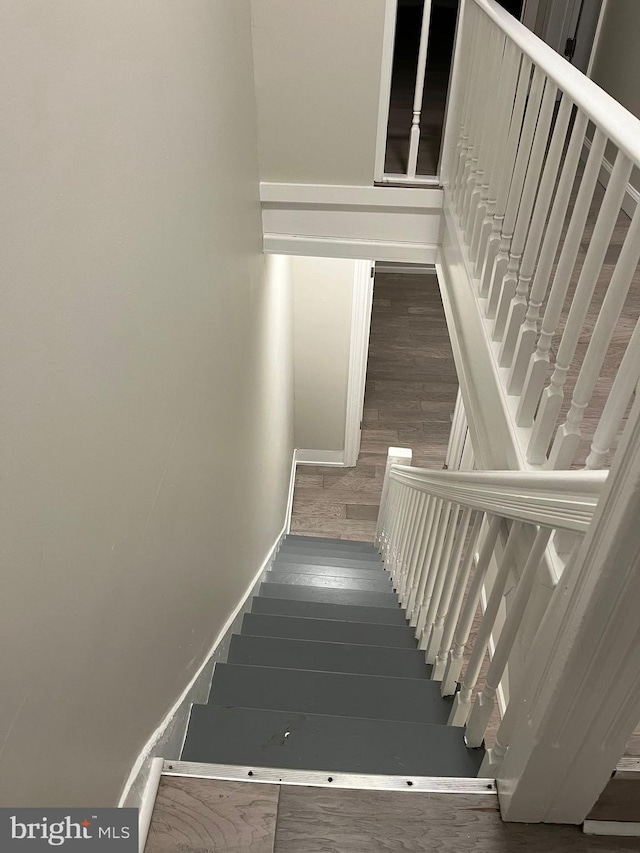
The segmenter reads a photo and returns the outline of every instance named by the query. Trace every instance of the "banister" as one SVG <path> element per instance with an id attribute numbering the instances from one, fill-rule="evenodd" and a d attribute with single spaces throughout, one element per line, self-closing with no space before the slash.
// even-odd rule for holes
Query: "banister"
<path id="1" fill-rule="evenodd" d="M 636 164 L 640 166 L 640 120 L 634 116 L 623 106 L 506 11 L 493 0 L 467 0 L 476 4 L 564 93 L 568 98 L 598 126 L 604 129 L 608 138 Z"/>
<path id="2" fill-rule="evenodd" d="M 389 471 L 390 479 L 443 500 L 453 502 L 462 506 L 512 519 L 564 530 L 585 532 L 592 518 L 607 477 L 607 471 L 549 471 L 533 472 L 511 471 L 438 471 L 402 465 L 391 465 Z"/>

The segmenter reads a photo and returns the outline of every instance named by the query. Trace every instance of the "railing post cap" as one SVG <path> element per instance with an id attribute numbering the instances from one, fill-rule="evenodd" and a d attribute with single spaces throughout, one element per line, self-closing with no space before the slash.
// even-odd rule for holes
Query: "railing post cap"
<path id="1" fill-rule="evenodd" d="M 412 451 L 410 448 L 390 447 L 389 446 L 387 460 L 396 464 L 410 464 L 412 459 Z"/>

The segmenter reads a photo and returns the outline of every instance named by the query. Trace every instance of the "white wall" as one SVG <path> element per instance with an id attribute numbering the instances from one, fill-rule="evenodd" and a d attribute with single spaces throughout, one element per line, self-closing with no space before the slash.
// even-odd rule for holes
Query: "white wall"
<path id="1" fill-rule="evenodd" d="M 636 0 L 609 0 L 605 14 L 598 44 L 592 76 L 594 81 L 636 116 L 640 118 L 640 52 L 639 48 L 640 26 L 640 3 Z M 633 186 L 640 191 L 640 170 L 635 169 L 632 179 Z M 609 158 L 615 157 L 615 152 L 610 150 L 606 153 Z"/>
<path id="2" fill-rule="evenodd" d="M 3 486 L 0 525 L 2 556 L 0 604 L 0 804 L 62 806 L 113 805 L 142 746 L 190 680 L 279 533 L 284 521 L 293 440 L 290 288 L 286 260 L 262 257 L 249 0 L 55 0 L 7 0 L 0 9 L 0 84 L 3 115 L 0 155 L 4 263 L 1 341 Z"/>
<path id="3" fill-rule="evenodd" d="M 294 300 L 295 444 L 300 449 L 343 451 L 345 446 L 345 428 L 353 290 L 356 261 L 345 259 L 302 257 L 292 257 L 291 264 Z"/>
<path id="4" fill-rule="evenodd" d="M 369 185 L 373 184 L 385 0 L 252 0 L 253 31 L 261 181 Z"/>

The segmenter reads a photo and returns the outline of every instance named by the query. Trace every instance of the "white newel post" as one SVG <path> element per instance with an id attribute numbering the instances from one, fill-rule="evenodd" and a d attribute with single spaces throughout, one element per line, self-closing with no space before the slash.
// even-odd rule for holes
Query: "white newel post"
<path id="1" fill-rule="evenodd" d="M 402 465 L 410 465 L 412 460 L 412 453 L 411 449 L 390 447 L 388 451 L 386 466 L 377 525 L 375 540 L 376 545 L 380 548 L 385 543 L 382 541 L 383 535 L 383 527 L 388 517 L 388 510 L 389 490 L 390 480 L 389 475 L 391 467 L 395 464 Z"/>
<path id="2" fill-rule="evenodd" d="M 593 520 L 575 560 L 568 565 L 555 591 L 527 659 L 513 732 L 498 778 L 502 817 L 508 821 L 581 823 L 606 784 L 640 717 L 640 622 L 638 615 L 640 588 L 640 401 L 636 401 Z"/>

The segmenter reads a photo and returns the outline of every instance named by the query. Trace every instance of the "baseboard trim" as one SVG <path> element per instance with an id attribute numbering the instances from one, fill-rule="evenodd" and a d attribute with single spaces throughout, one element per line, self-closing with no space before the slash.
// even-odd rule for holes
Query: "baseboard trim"
<path id="1" fill-rule="evenodd" d="M 413 243 L 331 237 L 327 236 L 323 237 L 301 236 L 293 234 L 264 233 L 263 246 L 265 253 L 322 257 L 339 257 L 357 259 L 369 258 L 373 260 L 412 262 L 426 264 L 435 264 L 438 247 L 436 243 Z"/>
<path id="2" fill-rule="evenodd" d="M 630 182 L 627 187 L 622 205 L 622 210 L 632 219 L 640 201 L 640 192 Z M 604 156 L 601 166 L 598 179 L 602 186 L 607 187 L 613 170 L 613 164 Z M 592 141 L 586 136 L 583 145 L 582 158 L 585 163 L 592 146 Z"/>
<path id="3" fill-rule="evenodd" d="M 583 833 L 590 835 L 606 836 L 629 837 L 640 837 L 640 822 L 601 821 L 595 820 L 586 820 L 583 825 Z"/>
<path id="4" fill-rule="evenodd" d="M 245 592 L 223 626 L 198 670 L 142 749 L 123 788 L 118 807 L 133 807 L 142 809 L 144 803 L 150 796 L 152 775 L 156 766 L 153 761 L 160 757 L 164 760 L 179 756 L 184 742 L 192 705 L 207 702 L 215 663 L 225 661 L 232 635 L 239 629 L 240 623 L 264 574 L 269 568 L 286 534 L 285 524 Z M 291 472 L 295 472 L 294 464 Z"/>
<path id="5" fill-rule="evenodd" d="M 340 467 L 345 467 L 345 456 L 344 451 L 334 451 L 303 449 L 297 449 L 295 453 L 296 464 L 307 465 L 316 465 Z"/>
<path id="6" fill-rule="evenodd" d="M 383 262 L 375 263 L 375 272 L 386 274 L 410 274 L 423 275 L 427 274 L 434 275 L 436 274 L 435 264 L 407 264 L 388 262 Z"/>

